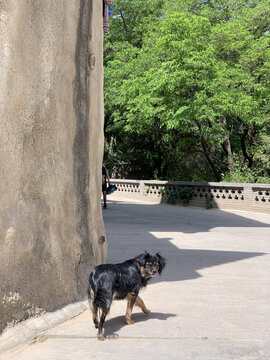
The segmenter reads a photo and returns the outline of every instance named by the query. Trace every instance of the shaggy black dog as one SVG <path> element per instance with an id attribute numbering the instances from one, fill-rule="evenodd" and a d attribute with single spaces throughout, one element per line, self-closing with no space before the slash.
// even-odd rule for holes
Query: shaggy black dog
<path id="1" fill-rule="evenodd" d="M 157 253 L 154 257 L 148 253 L 144 253 L 122 263 L 116 264 L 105 264 L 95 267 L 90 274 L 88 286 L 88 296 L 92 312 L 95 327 L 98 328 L 98 340 L 104 340 L 103 330 L 105 319 L 110 309 L 113 300 L 127 299 L 126 322 L 128 324 L 132 324 L 131 315 L 134 304 L 135 305 L 140 307 L 145 314 L 150 312 L 146 307 L 143 301 L 138 295 L 141 288 L 146 286 L 149 280 L 154 277 L 157 273 L 160 275 L 166 264 L 166 259 Z M 100 319 L 98 319 L 99 309 L 101 312 Z"/>

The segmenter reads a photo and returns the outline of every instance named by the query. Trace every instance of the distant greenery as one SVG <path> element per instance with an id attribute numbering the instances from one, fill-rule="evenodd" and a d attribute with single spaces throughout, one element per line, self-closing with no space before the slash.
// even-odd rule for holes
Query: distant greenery
<path id="1" fill-rule="evenodd" d="M 148 187 L 145 187 L 145 192 L 148 193 L 150 192 L 150 186 L 146 186 Z"/>
<path id="2" fill-rule="evenodd" d="M 189 186 L 183 186 L 185 187 L 181 187 L 179 191 L 179 197 L 182 201 L 185 204 L 189 203 L 189 202 L 191 199 L 194 192 L 194 191 L 193 187 Z"/>
<path id="3" fill-rule="evenodd" d="M 159 187 L 158 191 L 157 191 L 159 195 L 164 195 L 166 190 L 165 187 Z"/>
<path id="4" fill-rule="evenodd" d="M 171 190 L 168 196 L 167 200 L 169 203 L 176 204 L 178 200 L 181 200 L 183 204 L 188 204 L 192 198 L 194 191 L 193 187 L 189 186 L 183 186 L 185 187 L 180 187 L 180 189 L 178 190 Z"/>
<path id="5" fill-rule="evenodd" d="M 205 198 L 205 203 L 206 209 L 211 209 L 213 207 L 212 202 L 212 196 L 210 195 L 206 195 Z"/>
<path id="6" fill-rule="evenodd" d="M 170 192 L 168 196 L 167 201 L 172 204 L 176 204 L 179 199 L 179 194 L 177 190 L 174 190 L 170 191 Z"/>
<path id="7" fill-rule="evenodd" d="M 104 49 L 105 101 L 105 162 L 113 176 L 127 178 L 202 181 L 255 182 L 270 183 L 270 0 L 204 0 L 115 0 L 117 7 L 110 21 L 110 32 L 105 37 Z"/>

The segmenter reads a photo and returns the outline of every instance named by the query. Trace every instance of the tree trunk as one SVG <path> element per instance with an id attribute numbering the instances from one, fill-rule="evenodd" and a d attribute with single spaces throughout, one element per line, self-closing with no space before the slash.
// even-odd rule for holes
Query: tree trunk
<path id="1" fill-rule="evenodd" d="M 216 169 L 216 168 L 213 161 L 211 159 L 209 155 L 206 143 L 204 138 L 201 135 L 201 142 L 204 154 L 209 164 L 209 165 L 213 172 L 215 176 L 217 181 L 219 181 L 221 180 L 221 176 L 220 175 Z"/>
<path id="2" fill-rule="evenodd" d="M 110 142 L 108 154 L 111 155 L 113 151 L 113 146 L 116 145 L 116 138 L 114 138 L 113 134 L 110 139 Z"/>
<path id="3" fill-rule="evenodd" d="M 225 132 L 224 136 L 224 140 L 223 147 L 227 155 L 227 163 L 228 169 L 230 172 L 234 170 L 234 164 L 232 152 L 231 147 L 230 138 L 228 134 L 227 125 L 227 120 L 225 116 L 222 116 L 221 118 L 223 125 L 223 127 Z"/>
<path id="4" fill-rule="evenodd" d="M 248 161 L 248 168 L 252 168 L 253 164 L 253 157 L 248 155 L 246 147 L 246 140 L 248 133 L 248 129 L 245 129 L 243 134 L 240 135 L 240 139 L 241 143 L 242 151 L 244 158 L 244 159 Z"/>

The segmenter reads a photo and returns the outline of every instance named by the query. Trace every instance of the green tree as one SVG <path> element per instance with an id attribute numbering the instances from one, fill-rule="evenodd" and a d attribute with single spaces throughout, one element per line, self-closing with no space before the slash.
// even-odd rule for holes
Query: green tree
<path id="1" fill-rule="evenodd" d="M 106 41 L 105 52 L 105 132 L 107 141 L 106 150 L 108 159 L 121 176 L 182 179 L 193 180 L 221 180 L 223 172 L 228 178 L 233 180 L 233 174 L 249 171 L 254 180 L 266 181 L 269 176 L 269 68 L 269 1 L 201 1 L 190 0 L 182 1 L 119 1 L 118 12 L 112 21 L 111 32 Z"/>

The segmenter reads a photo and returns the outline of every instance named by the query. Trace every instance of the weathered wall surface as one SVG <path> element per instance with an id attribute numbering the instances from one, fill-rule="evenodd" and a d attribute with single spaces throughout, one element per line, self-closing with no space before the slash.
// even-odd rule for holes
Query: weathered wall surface
<path id="1" fill-rule="evenodd" d="M 103 39 L 102 22 L 102 1 L 90 0 L 0 0 L 0 40 L 1 44 L 0 61 L 0 188 L 1 195 L 0 218 L 0 332 L 9 323 L 21 320 L 45 310 L 50 311 L 60 306 L 82 298 L 86 295 L 87 280 L 91 267 L 106 260 L 106 244 L 101 241 L 104 231 L 100 202 L 101 170 L 103 151 L 103 79 L 102 56 Z"/>

